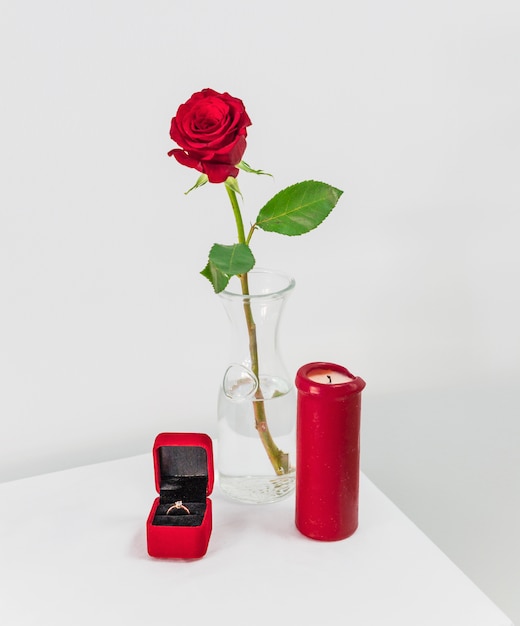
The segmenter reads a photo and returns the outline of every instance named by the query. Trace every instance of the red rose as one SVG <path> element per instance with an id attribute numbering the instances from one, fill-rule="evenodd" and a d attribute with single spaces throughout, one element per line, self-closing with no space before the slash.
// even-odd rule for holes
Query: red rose
<path id="1" fill-rule="evenodd" d="M 239 171 L 236 166 L 241 160 L 246 148 L 247 126 L 252 124 L 241 100 L 233 97 L 227 93 L 221 94 L 208 88 L 192 95 L 187 102 L 179 106 L 176 116 L 171 120 L 170 137 L 183 149 L 173 149 L 167 154 L 175 157 L 179 163 L 197 170 L 207 175 L 211 183 L 223 183 L 229 176 L 237 177 Z"/>

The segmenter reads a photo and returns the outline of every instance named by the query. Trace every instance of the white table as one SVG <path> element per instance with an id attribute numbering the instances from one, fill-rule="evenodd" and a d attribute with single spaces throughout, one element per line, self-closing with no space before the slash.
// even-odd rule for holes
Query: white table
<path id="1" fill-rule="evenodd" d="M 216 486 L 212 497 L 214 528 L 206 557 L 191 561 L 155 560 L 146 555 L 145 522 L 155 496 L 152 454 L 0 484 L 0 624 L 7 626 L 43 625 L 63 626 L 145 625 L 190 626 L 215 622 L 234 625 L 319 624 L 426 626 L 511 626 L 511 622 L 487 597 L 365 477 L 361 476 L 360 525 L 356 533 L 345 541 L 330 543 L 316 542 L 301 535 L 294 526 L 294 498 L 272 505 L 242 505 L 225 500 Z"/>

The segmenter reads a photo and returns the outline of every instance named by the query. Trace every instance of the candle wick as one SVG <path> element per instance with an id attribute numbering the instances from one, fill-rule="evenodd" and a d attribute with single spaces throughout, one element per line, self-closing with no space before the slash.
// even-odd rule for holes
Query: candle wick
<path id="1" fill-rule="evenodd" d="M 332 380 L 330 375 L 326 375 L 329 381 L 329 383 L 332 383 Z"/>

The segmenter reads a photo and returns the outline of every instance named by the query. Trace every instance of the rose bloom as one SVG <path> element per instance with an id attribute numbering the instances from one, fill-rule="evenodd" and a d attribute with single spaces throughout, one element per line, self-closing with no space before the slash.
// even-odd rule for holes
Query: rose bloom
<path id="1" fill-rule="evenodd" d="M 247 126 L 251 126 L 251 121 L 241 100 L 226 93 L 222 94 L 207 88 L 192 95 L 186 103 L 180 105 L 175 116 L 171 122 L 170 135 L 172 140 L 179 145 L 181 149 L 173 149 L 167 154 L 175 157 L 179 163 L 197 170 L 207 175 L 211 183 L 223 183 L 229 176 L 236 177 L 239 171 L 236 166 L 241 160 L 246 148 Z"/>

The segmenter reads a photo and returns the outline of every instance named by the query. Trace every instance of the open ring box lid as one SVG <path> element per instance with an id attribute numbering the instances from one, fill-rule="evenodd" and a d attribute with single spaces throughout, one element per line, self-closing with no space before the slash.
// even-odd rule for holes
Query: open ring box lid
<path id="1" fill-rule="evenodd" d="M 206 553 L 212 529 L 212 503 L 208 497 L 213 490 L 214 473 L 212 439 L 207 435 L 200 433 L 161 433 L 155 439 L 153 453 L 156 489 L 159 495 L 154 502 L 146 523 L 148 552 L 150 556 L 164 558 L 200 558 Z M 166 516 L 166 511 L 179 500 L 189 510 L 189 514 L 183 509 L 175 509 Z"/>

